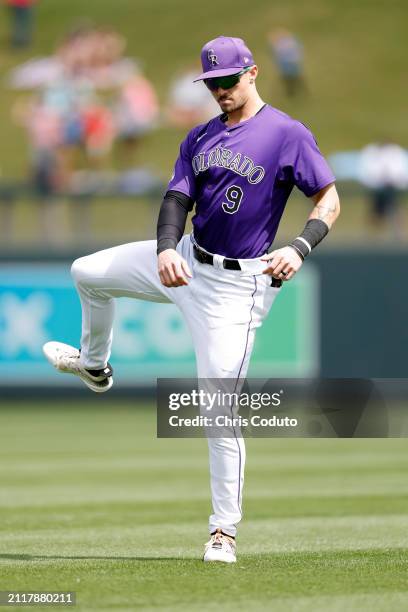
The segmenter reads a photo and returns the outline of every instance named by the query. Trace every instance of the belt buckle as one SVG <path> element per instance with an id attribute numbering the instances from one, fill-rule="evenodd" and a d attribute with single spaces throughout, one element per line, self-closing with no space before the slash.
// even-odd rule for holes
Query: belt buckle
<path id="1" fill-rule="evenodd" d="M 224 258 L 223 265 L 225 269 L 237 271 L 241 271 L 242 269 L 237 259 L 229 258 Z"/>

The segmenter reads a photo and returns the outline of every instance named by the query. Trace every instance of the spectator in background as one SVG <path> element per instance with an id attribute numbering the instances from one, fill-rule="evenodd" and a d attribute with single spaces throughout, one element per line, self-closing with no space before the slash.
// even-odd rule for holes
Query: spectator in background
<path id="1" fill-rule="evenodd" d="M 89 79 L 96 89 L 108 89 L 120 86 L 137 71 L 136 62 L 123 56 L 126 46 L 126 39 L 113 29 L 98 28 L 85 23 L 68 33 L 57 52 L 62 70 L 73 78 Z"/>
<path id="2" fill-rule="evenodd" d="M 219 108 L 207 88 L 202 87 L 200 83 L 193 81 L 201 70 L 201 66 L 194 64 L 183 71 L 174 79 L 170 87 L 168 105 L 166 111 L 166 116 L 167 120 L 171 125 L 188 129 L 199 123 L 207 121 L 219 113 Z"/>
<path id="3" fill-rule="evenodd" d="M 290 32 L 284 29 L 279 29 L 271 32 L 268 37 L 269 47 L 271 55 L 277 66 L 279 74 L 284 84 L 285 90 L 288 96 L 293 96 L 306 89 L 303 68 L 303 48 L 299 40 Z"/>
<path id="4" fill-rule="evenodd" d="M 16 122 L 26 128 L 30 148 L 31 174 L 35 191 L 39 197 L 44 198 L 52 196 L 59 188 L 58 158 L 56 152 L 61 143 L 62 137 L 62 126 L 59 113 L 55 109 L 44 103 L 44 98 L 42 94 L 37 94 L 29 100 L 17 101 L 13 107 L 12 112 L 13 117 Z"/>
<path id="5" fill-rule="evenodd" d="M 370 220 L 373 226 L 378 229 L 383 229 L 387 220 L 391 225 L 394 238 L 401 239 L 403 231 L 403 221 L 398 203 L 401 192 L 408 188 L 408 156 L 406 151 L 398 145 L 387 140 L 367 145 L 362 151 L 360 161 L 360 180 L 367 189 L 371 201 Z"/>
<path id="6" fill-rule="evenodd" d="M 113 115 L 109 109 L 95 99 L 95 103 L 91 104 L 84 108 L 82 113 L 83 139 L 86 154 L 89 161 L 93 167 L 100 167 L 106 162 L 111 151 L 115 135 L 115 128 Z"/>
<path id="7" fill-rule="evenodd" d="M 156 127 L 159 113 L 159 109 L 158 100 L 154 88 L 147 78 L 139 72 L 133 74 L 123 85 L 120 89 L 114 108 L 115 123 L 119 148 L 123 163 L 128 167 L 131 165 L 133 152 L 142 137 Z"/>
<path id="8" fill-rule="evenodd" d="M 44 103 L 43 94 L 37 94 L 27 101 L 17 101 L 12 110 L 14 119 L 26 128 L 30 147 L 30 175 L 34 192 L 41 204 L 40 213 L 41 233 L 44 244 L 55 242 L 57 245 L 62 237 L 62 225 L 60 221 L 61 210 L 55 199 L 55 194 L 60 191 L 62 182 L 60 147 L 62 136 L 62 126 L 60 116 L 56 109 Z"/>
<path id="9" fill-rule="evenodd" d="M 34 5 L 36 0 L 5 0 L 6 4 L 8 5 L 11 18 L 11 33 L 10 42 L 12 47 L 17 48 L 27 47 L 31 44 L 33 27 L 34 11 Z"/>
<path id="10" fill-rule="evenodd" d="M 122 86 L 137 70 L 137 66 L 133 60 L 124 56 L 127 44 L 125 38 L 113 29 L 107 28 L 96 28 L 92 33 L 90 39 L 89 76 L 93 81 L 96 87 L 101 89 Z"/>

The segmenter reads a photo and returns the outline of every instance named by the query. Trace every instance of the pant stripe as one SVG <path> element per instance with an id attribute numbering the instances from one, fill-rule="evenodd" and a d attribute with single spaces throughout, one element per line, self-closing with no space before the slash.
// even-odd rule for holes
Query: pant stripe
<path id="1" fill-rule="evenodd" d="M 252 304 L 250 310 L 250 318 L 248 326 L 246 341 L 244 353 L 238 373 L 234 389 L 234 393 L 235 393 L 239 380 L 240 376 L 246 357 L 248 346 L 250 330 L 253 317 L 252 318 L 253 309 L 255 305 L 255 294 L 257 290 L 257 281 L 256 276 L 253 276 L 255 284 L 255 287 L 251 297 L 252 297 Z M 238 439 L 236 435 L 235 426 L 233 429 L 238 448 L 239 460 L 239 466 L 238 489 L 238 507 L 242 518 L 242 509 L 240 500 L 241 494 L 241 470 L 242 460 L 241 451 Z M 231 405 L 231 415 L 233 419 L 233 409 Z"/>

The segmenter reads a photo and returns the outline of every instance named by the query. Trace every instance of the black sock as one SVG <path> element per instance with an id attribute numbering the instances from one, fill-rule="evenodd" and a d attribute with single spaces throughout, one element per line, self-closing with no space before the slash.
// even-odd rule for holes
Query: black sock
<path id="1" fill-rule="evenodd" d="M 226 533 L 221 530 L 221 534 L 230 538 L 234 540 L 235 540 L 235 536 L 230 535 Z M 211 536 L 215 534 L 217 532 L 215 531 L 210 534 Z"/>

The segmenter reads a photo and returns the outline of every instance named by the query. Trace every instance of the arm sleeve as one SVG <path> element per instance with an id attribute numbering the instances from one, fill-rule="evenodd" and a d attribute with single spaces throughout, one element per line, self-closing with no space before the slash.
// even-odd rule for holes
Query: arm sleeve
<path id="1" fill-rule="evenodd" d="M 168 190 L 165 195 L 160 209 L 157 226 L 157 255 L 168 248 L 175 249 L 183 234 L 185 227 L 188 212 L 192 210 L 194 201 L 183 193 L 173 190 Z"/>
<path id="2" fill-rule="evenodd" d="M 196 178 L 193 170 L 190 149 L 190 144 L 192 136 L 192 132 L 191 131 L 182 143 L 180 147 L 179 157 L 176 162 L 173 174 L 168 185 L 168 190 L 177 191 L 187 196 L 193 200 L 195 200 L 196 192 Z"/>
<path id="3" fill-rule="evenodd" d="M 307 197 L 310 197 L 331 183 L 335 182 L 335 177 L 327 162 L 320 151 L 313 135 L 302 123 L 296 121 L 290 130 L 283 149 L 278 180 L 296 185 Z"/>

